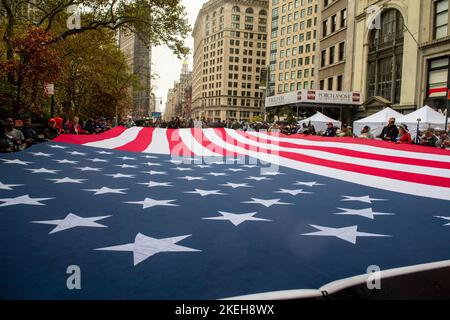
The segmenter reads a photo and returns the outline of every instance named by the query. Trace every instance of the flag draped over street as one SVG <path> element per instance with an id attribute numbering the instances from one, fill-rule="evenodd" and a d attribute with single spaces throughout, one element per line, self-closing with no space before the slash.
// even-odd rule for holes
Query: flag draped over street
<path id="1" fill-rule="evenodd" d="M 450 265 L 450 153 L 444 150 L 391 144 L 375 141 L 294 136 L 290 137 L 222 129 L 189 129 L 171 130 L 135 127 L 130 129 L 119 127 L 101 135 L 85 136 L 64 135 L 52 142 L 35 146 L 21 153 L 0 155 L 0 297 L 5 299 L 217 299 L 267 293 L 264 297 L 279 297 L 276 292 L 285 292 L 284 298 L 318 294 L 333 281 L 345 279 L 340 286 L 350 285 L 352 277 L 365 274 L 370 266 L 404 273 Z M 81 290 L 69 290 L 66 284 L 68 266 L 77 266 L 81 272 Z"/>

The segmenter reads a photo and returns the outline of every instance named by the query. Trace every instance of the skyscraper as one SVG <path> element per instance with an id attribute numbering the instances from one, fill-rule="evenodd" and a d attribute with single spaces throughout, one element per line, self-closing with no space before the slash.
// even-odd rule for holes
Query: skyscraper
<path id="1" fill-rule="evenodd" d="M 128 67 L 135 77 L 136 81 L 133 83 L 132 90 L 133 103 L 132 116 L 137 119 L 149 116 L 151 112 L 155 112 L 151 98 L 152 91 L 151 60 L 152 51 L 151 46 L 146 46 L 137 33 L 135 33 L 122 29 L 119 31 L 119 47 L 126 57 Z"/>
<path id="2" fill-rule="evenodd" d="M 211 0 L 204 4 L 198 15 L 193 32 L 194 42 L 194 59 L 191 117 L 204 117 L 210 121 L 229 120 L 248 120 L 253 117 L 260 115 L 263 104 L 264 92 L 259 88 L 261 69 L 266 65 L 268 1 L 256 0 Z"/>
<path id="3" fill-rule="evenodd" d="M 269 96 L 277 95 L 298 90 L 315 88 L 314 78 L 316 58 L 317 36 L 317 0 L 273 0 L 270 1 L 269 20 L 270 21 L 268 58 L 269 62 Z"/>

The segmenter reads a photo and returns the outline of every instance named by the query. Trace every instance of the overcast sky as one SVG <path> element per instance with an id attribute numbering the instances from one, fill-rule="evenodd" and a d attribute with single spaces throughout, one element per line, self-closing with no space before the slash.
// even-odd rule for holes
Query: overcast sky
<path id="1" fill-rule="evenodd" d="M 153 48 L 152 56 L 153 72 L 157 74 L 159 78 L 153 83 L 156 88 L 155 92 L 157 99 L 157 111 L 161 111 L 158 98 L 162 98 L 163 103 L 161 108 L 165 108 L 166 99 L 169 88 L 172 88 L 174 81 L 178 80 L 182 66 L 183 61 L 178 59 L 168 48 L 162 46 Z M 207 0 L 182 0 L 182 2 L 186 8 L 188 17 L 192 27 L 194 26 L 197 15 L 203 4 Z M 185 44 L 193 50 L 193 38 L 189 36 Z M 192 69 L 192 53 L 189 58 L 189 68 Z"/>

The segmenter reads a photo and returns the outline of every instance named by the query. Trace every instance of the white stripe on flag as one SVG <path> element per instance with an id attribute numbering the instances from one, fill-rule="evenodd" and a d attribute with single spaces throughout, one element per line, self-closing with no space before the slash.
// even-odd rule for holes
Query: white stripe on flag
<path id="1" fill-rule="evenodd" d="M 139 133 L 143 128 L 141 127 L 134 127 L 124 131 L 123 133 L 116 137 L 104 140 L 94 142 L 85 144 L 85 146 L 101 148 L 110 149 L 114 149 L 125 145 L 135 140 Z"/>
<path id="2" fill-rule="evenodd" d="M 165 154 L 170 154 L 170 148 L 169 143 L 167 137 L 167 129 L 157 128 L 155 128 L 153 132 L 152 142 L 150 144 L 143 152 L 144 153 Z"/>

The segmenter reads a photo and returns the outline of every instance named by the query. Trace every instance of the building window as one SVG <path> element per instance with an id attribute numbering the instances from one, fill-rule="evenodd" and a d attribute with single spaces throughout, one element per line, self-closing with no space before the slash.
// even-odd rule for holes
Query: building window
<path id="1" fill-rule="evenodd" d="M 331 33 L 334 33 L 336 31 L 337 27 L 337 16 L 335 15 L 334 14 L 331 18 Z"/>
<path id="2" fill-rule="evenodd" d="M 326 63 L 326 50 L 323 50 L 321 53 L 321 67 L 325 67 Z"/>
<path id="3" fill-rule="evenodd" d="M 341 9 L 341 23 L 340 27 L 342 28 L 346 27 L 347 23 L 347 9 L 343 9 L 342 11 Z"/>
<path id="4" fill-rule="evenodd" d="M 323 20 L 322 31 L 322 37 L 326 37 L 327 35 L 327 30 L 328 22 L 326 19 L 324 22 Z"/>
<path id="5" fill-rule="evenodd" d="M 393 103 L 400 103 L 402 78 L 402 73 L 404 42 L 403 32 L 404 26 L 404 21 L 400 12 L 395 9 L 388 9 L 381 14 L 381 30 L 372 30 L 370 36 L 370 40 L 368 62 L 368 71 L 367 82 L 368 98 L 375 96 L 380 96 L 388 100 Z"/>
<path id="6" fill-rule="evenodd" d="M 449 17 L 448 13 L 449 7 L 449 1 L 447 0 L 440 0 L 435 2 L 435 19 L 434 26 L 435 24 L 434 33 L 434 38 L 437 39 L 448 36 L 448 23 Z"/>
<path id="7" fill-rule="evenodd" d="M 345 58 L 345 42 L 343 42 L 339 44 L 339 61 L 343 61 Z"/>
<path id="8" fill-rule="evenodd" d="M 331 90 L 329 91 L 333 90 L 333 78 L 329 78 L 328 81 L 328 90 Z"/>
<path id="9" fill-rule="evenodd" d="M 343 89 L 343 76 L 341 75 L 340 74 L 337 78 L 337 91 L 342 91 Z"/>
<path id="10" fill-rule="evenodd" d="M 330 46 L 329 59 L 329 63 L 330 65 L 334 64 L 335 60 L 335 48 L 333 45 L 331 48 Z"/>
<path id="11" fill-rule="evenodd" d="M 325 90 L 325 80 L 320 80 L 320 88 L 318 89 L 322 90 Z"/>
<path id="12" fill-rule="evenodd" d="M 428 84 L 427 97 L 430 98 L 442 97 L 446 97 L 447 91 L 447 85 L 449 74 L 449 56 L 444 58 L 440 58 L 432 60 L 429 63 L 428 80 Z"/>

